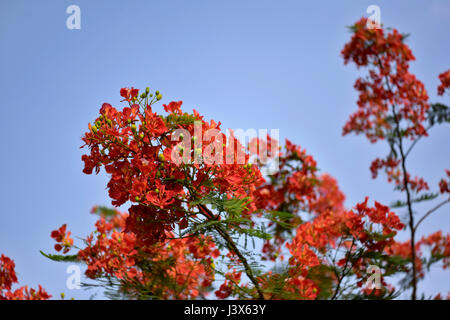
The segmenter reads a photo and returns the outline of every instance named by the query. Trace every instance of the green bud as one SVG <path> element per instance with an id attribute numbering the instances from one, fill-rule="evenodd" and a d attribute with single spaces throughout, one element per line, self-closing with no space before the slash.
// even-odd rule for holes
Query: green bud
<path id="1" fill-rule="evenodd" d="M 158 157 L 160 161 L 164 161 L 165 159 L 164 155 L 163 154 L 159 154 Z"/>
<path id="2" fill-rule="evenodd" d="M 148 95 L 151 97 L 153 97 L 153 94 L 151 93 Z"/>
<path id="3" fill-rule="evenodd" d="M 161 100 L 162 99 L 162 95 L 161 94 L 157 94 L 156 97 L 157 100 Z"/>
<path id="4" fill-rule="evenodd" d="M 131 124 L 132 120 L 131 122 L 131 119 L 128 119 L 127 122 L 129 124 Z"/>
<path id="5" fill-rule="evenodd" d="M 160 93 L 157 89 L 155 92 L 155 95 L 159 95 Z"/>
<path id="6" fill-rule="evenodd" d="M 144 134 L 142 132 L 140 135 L 141 140 L 142 139 L 144 139 Z"/>
<path id="7" fill-rule="evenodd" d="M 94 126 L 92 126 L 92 131 L 94 134 L 97 133 L 97 128 L 94 124 Z"/>
<path id="8" fill-rule="evenodd" d="M 101 127 L 101 122 L 99 121 L 97 121 L 96 124 L 97 127 Z"/>
<path id="9" fill-rule="evenodd" d="M 131 125 L 131 129 L 134 133 L 137 129 L 137 128 L 135 124 L 133 124 Z"/>
<path id="10" fill-rule="evenodd" d="M 147 97 L 147 93 L 145 92 L 141 94 L 141 98 L 143 99 Z"/>
<path id="11" fill-rule="evenodd" d="M 157 188 L 156 187 L 155 191 L 158 195 L 159 193 L 159 189 Z"/>
<path id="12" fill-rule="evenodd" d="M 145 92 L 148 94 L 150 90 L 149 86 L 148 88 L 147 86 Z"/>
<path id="13" fill-rule="evenodd" d="M 107 123 L 110 127 L 112 125 L 112 121 L 109 119 L 107 119 Z"/>

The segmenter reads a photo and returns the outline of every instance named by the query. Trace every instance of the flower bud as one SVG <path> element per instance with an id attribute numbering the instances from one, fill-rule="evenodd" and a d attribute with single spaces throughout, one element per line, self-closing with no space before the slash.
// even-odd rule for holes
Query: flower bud
<path id="1" fill-rule="evenodd" d="M 148 94 L 150 90 L 150 88 L 148 87 L 146 87 L 145 92 Z"/>
<path id="2" fill-rule="evenodd" d="M 156 187 L 155 191 L 158 195 L 159 193 L 159 189 L 157 188 Z"/>
<path id="3" fill-rule="evenodd" d="M 156 97 L 157 100 L 161 100 L 162 99 L 162 95 L 161 94 L 157 94 Z"/>
<path id="4" fill-rule="evenodd" d="M 137 128 L 135 124 L 133 124 L 131 125 L 131 129 L 134 133 L 137 129 Z"/>

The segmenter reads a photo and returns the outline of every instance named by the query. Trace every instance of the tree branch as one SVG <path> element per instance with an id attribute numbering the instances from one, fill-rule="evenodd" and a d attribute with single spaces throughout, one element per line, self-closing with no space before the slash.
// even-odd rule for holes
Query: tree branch
<path id="1" fill-rule="evenodd" d="M 234 241 L 231 237 L 228 232 L 219 225 L 215 225 L 214 228 L 222 237 L 226 242 L 228 250 L 235 253 L 238 257 L 244 266 L 245 271 L 248 277 L 255 287 L 258 293 L 258 299 L 264 300 L 264 296 L 255 277 L 254 277 L 252 269 L 249 265 L 247 260 L 244 256 L 240 251 Z M 217 216 L 215 216 L 205 205 L 198 205 L 199 208 L 208 220 L 217 220 Z"/>
<path id="2" fill-rule="evenodd" d="M 438 209 L 442 206 L 449 202 L 450 202 L 450 199 L 447 199 L 440 203 L 436 206 L 428 211 L 417 223 L 414 228 L 415 232 L 422 221 L 423 222 L 425 219 L 427 217 L 432 213 Z"/>

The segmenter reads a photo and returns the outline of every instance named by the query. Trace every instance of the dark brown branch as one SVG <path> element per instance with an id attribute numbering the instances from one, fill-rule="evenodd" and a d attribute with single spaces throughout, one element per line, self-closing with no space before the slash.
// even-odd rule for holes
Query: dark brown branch
<path id="1" fill-rule="evenodd" d="M 416 301 L 417 293 L 417 272 L 416 259 L 415 238 L 414 217 L 412 207 L 412 201 L 410 192 L 409 187 L 408 174 L 406 170 L 406 157 L 403 148 L 403 143 L 402 136 L 400 132 L 400 120 L 397 115 L 396 111 L 395 104 L 392 104 L 392 110 L 394 118 L 395 124 L 395 132 L 397 136 L 398 142 L 398 146 L 400 153 L 401 157 L 401 161 L 403 180 L 403 184 L 406 194 L 409 219 L 409 225 L 411 237 L 411 245 L 412 267 L 412 292 L 411 299 Z M 387 75 L 383 78 L 385 78 L 387 89 L 393 94 Z M 378 62 L 380 68 L 382 69 L 382 62 L 378 55 L 376 55 Z"/>
<path id="2" fill-rule="evenodd" d="M 248 263 L 247 259 L 244 256 L 240 251 L 234 241 L 231 237 L 228 232 L 219 225 L 215 225 L 214 228 L 222 237 L 226 242 L 227 247 L 230 251 L 235 253 L 238 257 L 243 265 L 246 273 L 248 277 L 255 287 L 258 293 L 258 299 L 264 300 L 264 296 L 259 286 L 258 282 L 254 276 L 251 268 Z M 206 206 L 202 205 L 198 205 L 199 208 L 208 220 L 217 220 L 217 218 Z"/>

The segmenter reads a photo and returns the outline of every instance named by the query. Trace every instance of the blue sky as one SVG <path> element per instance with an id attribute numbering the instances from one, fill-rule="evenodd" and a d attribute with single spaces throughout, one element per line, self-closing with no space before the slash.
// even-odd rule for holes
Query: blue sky
<path id="1" fill-rule="evenodd" d="M 224 128 L 278 128 L 282 137 L 299 144 L 315 157 L 321 170 L 335 176 L 347 197 L 346 205 L 350 207 L 367 196 L 387 204 L 398 198 L 384 179 L 372 180 L 368 167 L 374 158 L 387 152 L 386 145 L 372 145 L 362 137 L 341 137 L 341 129 L 350 113 L 356 109 L 356 93 L 352 86 L 359 73 L 353 66 L 344 66 L 339 52 L 350 37 L 346 27 L 365 15 L 367 6 L 375 4 L 381 7 L 381 23 L 411 34 L 408 41 L 417 59 L 411 70 L 424 82 L 432 101 L 450 103 L 449 98 L 436 97 L 437 75 L 450 67 L 449 57 L 450 1 L 295 1 L 199 1 L 91 1 L 35 1 L 3 0 L 0 4 L 0 67 L 1 117 L 0 136 L 2 148 L 0 162 L 1 181 L 0 251 L 14 259 L 21 283 L 36 286 L 39 282 L 56 297 L 63 291 L 68 297 L 88 298 L 91 293 L 66 289 L 66 265 L 48 261 L 39 254 L 39 250 L 52 251 L 51 231 L 66 222 L 74 234 L 84 238 L 93 228 L 94 218 L 88 212 L 94 204 L 109 204 L 105 187 L 107 177 L 82 175 L 81 136 L 104 101 L 119 105 L 119 88 L 127 86 L 156 88 L 164 94 L 163 102 L 182 99 L 186 110 L 196 109 L 207 117 L 222 121 Z M 432 129 L 431 137 L 419 143 L 409 162 L 412 173 L 426 177 L 433 187 L 449 166 L 450 152 L 448 146 L 449 126 Z M 430 293 L 450 291 L 450 273 L 435 269 L 420 286 L 420 292 Z M 449 206 L 427 219 L 419 231 L 420 236 L 438 229 L 450 232 Z M 66 9 L 71 3 L 81 7 L 81 30 L 68 30 Z"/>

